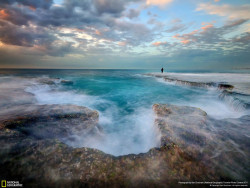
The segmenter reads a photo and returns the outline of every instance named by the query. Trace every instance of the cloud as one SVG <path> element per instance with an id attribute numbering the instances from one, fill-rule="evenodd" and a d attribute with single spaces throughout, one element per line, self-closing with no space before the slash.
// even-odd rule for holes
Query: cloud
<path id="1" fill-rule="evenodd" d="M 0 20 L 0 41 L 5 44 L 13 46 L 23 47 L 23 49 L 25 49 L 29 48 L 28 52 L 38 55 L 39 55 L 62 56 L 68 53 L 73 51 L 73 44 L 72 42 L 64 41 L 60 40 L 51 30 L 41 27 L 33 26 L 34 25 L 24 26 L 20 27 L 11 23 L 3 21 Z"/>
<path id="2" fill-rule="evenodd" d="M 181 43 L 186 44 L 188 44 L 192 41 L 188 40 L 182 40 Z"/>
<path id="3" fill-rule="evenodd" d="M 163 42 L 157 41 L 151 44 L 154 46 L 163 46 L 167 44 L 167 42 Z"/>
<path id="4" fill-rule="evenodd" d="M 182 44 L 188 45 L 189 44 L 195 44 L 201 46 L 199 47 L 204 46 L 204 48 L 208 48 L 209 46 L 215 48 L 222 45 L 220 44 L 222 44 L 227 47 L 232 49 L 233 46 L 238 46 L 232 42 L 237 41 L 236 37 L 235 39 L 229 39 L 224 36 L 235 30 L 239 26 L 247 22 L 247 20 L 234 20 L 236 21 L 231 21 L 225 24 L 224 26 L 220 27 L 215 27 L 213 23 L 203 23 L 203 25 L 198 29 L 194 30 L 191 32 L 183 34 L 177 34 L 172 37 L 176 39 Z M 240 39 L 242 36 L 237 40 L 241 41 L 243 39 Z M 245 35 L 244 36 L 244 37 L 248 38 Z"/>
<path id="5" fill-rule="evenodd" d="M 152 5 L 156 6 L 163 7 L 173 2 L 173 0 L 146 0 L 146 5 Z"/>
<path id="6" fill-rule="evenodd" d="M 131 19 L 138 17 L 140 14 L 141 10 L 137 9 L 139 10 L 134 9 L 130 9 L 128 13 L 127 12 L 126 16 Z"/>
<path id="7" fill-rule="evenodd" d="M 180 40 L 180 43 L 184 44 L 188 44 L 192 42 L 196 42 L 197 40 L 195 36 L 196 36 L 196 35 L 199 31 L 200 30 L 196 30 L 192 31 L 192 32 L 181 35 L 179 34 L 174 35 L 173 38 Z"/>
<path id="8" fill-rule="evenodd" d="M 1 10 L 0 11 L 0 18 L 5 19 L 10 16 L 9 15 L 9 13 L 8 15 L 7 10 L 3 9 Z"/>
<path id="9" fill-rule="evenodd" d="M 69 54 L 69 53 L 74 51 L 74 47 L 71 45 L 74 43 L 70 42 L 58 40 L 56 40 L 51 43 L 46 43 L 42 45 L 36 46 L 35 49 L 36 50 L 42 53 L 42 55 L 47 54 L 45 55 L 54 56 L 61 56 L 61 57 L 65 55 L 65 54 Z"/>
<path id="10" fill-rule="evenodd" d="M 233 38 L 233 41 L 239 43 L 246 44 L 246 45 L 250 43 L 250 32 L 245 32 L 247 33 L 244 33 L 239 36 Z"/>
<path id="11" fill-rule="evenodd" d="M 46 32 L 41 27 L 39 31 L 37 28 L 24 27 L 20 27 L 10 23 L 6 22 L 0 20 L 0 38 L 1 42 L 6 43 L 4 44 L 9 44 L 13 45 L 30 47 L 34 45 L 37 45 L 41 43 L 44 43 L 44 41 L 49 41 L 47 40 L 53 41 L 54 37 Z"/>
<path id="12" fill-rule="evenodd" d="M 133 23 L 126 21 L 118 20 L 114 20 L 112 28 L 114 32 L 114 30 L 117 31 L 121 32 L 120 33 L 119 37 L 125 40 L 130 44 L 134 46 L 136 46 L 142 43 L 149 42 L 151 42 L 152 41 L 154 36 L 152 32 L 146 25 L 139 23 Z M 112 34 L 116 35 L 115 34 L 115 33 Z"/>
<path id="13" fill-rule="evenodd" d="M 250 19 L 250 6 L 249 4 L 243 5 L 230 5 L 226 4 L 222 5 L 214 5 L 210 3 L 201 3 L 203 4 L 199 4 L 196 10 L 199 11 L 204 11 L 209 14 L 212 15 L 217 15 L 230 18 L 231 19 Z"/>
<path id="14" fill-rule="evenodd" d="M 95 33 L 97 35 L 101 35 L 101 32 L 98 30 L 96 30 Z"/>
<path id="15" fill-rule="evenodd" d="M 106 16 L 110 15 L 112 17 L 118 18 L 122 16 L 122 13 L 125 9 L 125 5 L 131 1 L 113 0 L 85 0 L 81 1 L 77 0 L 65 0 L 62 5 L 58 6 L 52 5 L 52 0 L 39 0 L 35 1 L 27 0 L 22 1 L 20 0 L 11 0 L 7 1 L 0 2 L 0 6 L 2 18 L 6 14 L 10 15 L 5 19 L 15 24 L 22 25 L 27 25 L 27 23 L 31 21 L 35 24 L 42 26 L 77 26 L 85 24 L 102 23 Z"/>
<path id="16" fill-rule="evenodd" d="M 86 40 L 85 43 L 89 42 L 97 47 L 98 42 L 102 43 L 104 42 L 111 41 L 116 42 L 122 39 L 132 45 L 139 45 L 145 41 L 152 41 L 151 30 L 147 28 L 147 26 L 143 24 L 134 23 L 122 20 L 123 12 L 125 9 L 126 4 L 137 0 L 124 1 L 120 0 L 98 0 L 90 1 L 66 0 L 59 6 L 52 6 L 50 0 L 47 1 L 39 0 L 37 2 L 29 1 L 8 0 L 0 3 L 0 19 L 8 22 L 9 24 L 2 27 L 0 31 L 1 33 L 1 41 L 4 43 L 13 45 L 33 47 L 35 45 L 37 46 L 48 37 L 48 39 L 54 38 L 50 41 L 59 40 L 68 42 L 72 42 L 76 45 L 82 45 L 82 42 L 85 37 L 95 41 Z M 39 35 L 33 32 L 34 28 L 46 28 L 47 33 L 39 34 Z M 63 27 L 66 28 L 72 33 L 61 33 L 59 29 Z M 131 9 L 130 14 L 131 18 L 140 13 Z M 77 29 L 82 31 L 75 36 L 73 28 Z M 34 6 L 36 10 L 30 9 L 30 6 Z M 45 45 L 47 48 L 52 45 Z M 9 33 L 5 34 L 8 29 Z M 69 47 L 72 43 L 67 44 Z M 44 45 L 40 48 L 43 49 Z M 86 45 L 84 47 L 86 50 Z"/>
<path id="17" fill-rule="evenodd" d="M 180 32 L 185 30 L 186 28 L 187 27 L 183 24 L 179 24 L 177 25 L 176 25 L 166 30 L 166 32 L 170 33 L 175 32 Z"/>
<path id="18" fill-rule="evenodd" d="M 0 2 L 0 6 L 12 5 L 16 3 L 17 4 L 20 6 L 27 6 L 31 8 L 32 9 L 40 8 L 43 9 L 49 9 L 51 6 L 53 2 L 53 0 L 38 0 L 32 1 L 34 0 L 5 0 Z"/>
<path id="19" fill-rule="evenodd" d="M 249 31 L 247 23 L 250 14 L 245 12 L 249 5 L 239 6 L 225 5 L 199 4 L 197 10 L 228 17 L 232 20 L 226 23 L 221 27 L 217 27 L 215 22 L 203 23 L 198 29 L 186 30 L 198 24 L 194 22 L 188 23 L 184 22 L 186 18 L 172 20 L 171 15 L 167 13 L 170 17 L 163 17 L 165 14 L 161 8 L 174 2 L 173 0 L 83 0 L 65 0 L 60 4 L 53 4 L 53 0 L 4 0 L 0 2 L 0 50 L 4 55 L 3 48 L 13 50 L 13 53 L 19 53 L 19 57 L 23 57 L 25 62 L 30 57 L 30 62 L 34 61 L 34 57 L 52 60 L 52 55 L 54 60 L 64 56 L 68 61 L 77 57 L 82 61 L 83 55 L 88 60 L 92 60 L 87 64 L 89 65 L 97 59 L 101 57 L 104 62 L 111 59 L 116 62 L 115 56 L 129 57 L 129 59 L 142 57 L 146 59 L 151 56 L 155 55 L 155 46 L 157 49 L 158 58 L 156 61 L 165 61 L 166 57 L 174 58 L 177 52 L 184 52 L 184 49 L 189 49 L 196 55 L 201 54 L 205 56 L 205 52 L 217 51 L 216 55 L 233 52 L 237 56 L 236 52 L 249 50 Z M 230 18 L 243 17 L 245 19 L 232 19 Z M 3 56 L 0 59 L 2 62 Z M 156 56 L 150 59 L 155 59 Z"/>
<path id="20" fill-rule="evenodd" d="M 181 23 L 183 21 L 181 19 L 177 18 L 175 19 L 174 19 L 170 22 L 173 24 L 177 23 Z"/>
<path id="21" fill-rule="evenodd" d="M 121 14 L 121 13 L 125 8 L 125 2 L 121 0 L 93 0 L 93 2 L 98 13 L 99 14 L 105 14 L 103 13 L 112 14 L 119 14 L 117 15 Z"/>
<path id="22" fill-rule="evenodd" d="M 214 27 L 214 25 L 213 24 L 210 24 L 206 25 L 200 28 L 203 29 L 205 31 L 210 28 Z"/>
<path id="23" fill-rule="evenodd" d="M 172 27 L 169 28 L 165 31 L 169 33 L 176 32 L 181 32 L 185 30 L 186 28 L 187 30 L 187 26 L 186 25 L 181 23 L 182 21 L 179 19 L 174 19 L 176 20 L 172 20 L 171 23 Z"/>
<path id="24" fill-rule="evenodd" d="M 118 45 L 122 46 L 126 46 L 127 44 L 127 42 L 125 41 L 122 41 L 118 42 Z"/>

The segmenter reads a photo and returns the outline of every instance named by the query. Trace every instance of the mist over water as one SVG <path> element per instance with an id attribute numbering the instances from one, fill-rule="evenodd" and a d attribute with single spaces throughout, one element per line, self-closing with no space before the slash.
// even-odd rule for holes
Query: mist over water
<path id="1" fill-rule="evenodd" d="M 82 137 L 77 134 L 71 137 L 75 139 L 61 139 L 67 144 L 74 147 L 87 147 L 96 148 L 110 154 L 118 156 L 133 153 L 142 153 L 160 145 L 160 137 L 158 129 L 154 124 L 154 113 L 152 109 L 152 105 L 158 103 L 167 103 L 172 104 L 198 107 L 207 112 L 208 115 L 216 119 L 235 118 L 239 118 L 250 113 L 246 108 L 240 104 L 235 104 L 231 101 L 220 100 L 221 91 L 214 89 L 210 89 L 194 88 L 186 86 L 181 86 L 166 82 L 159 78 L 148 77 L 142 75 L 147 71 L 119 70 L 77 70 L 65 71 L 59 70 L 41 71 L 37 70 L 24 73 L 17 72 L 5 75 L 0 78 L 0 88 L 7 85 L 15 87 L 23 87 L 25 91 L 34 95 L 37 104 L 72 104 L 89 107 L 99 112 L 99 123 L 103 131 L 100 137 L 84 136 Z M 38 83 L 37 78 L 58 78 L 73 81 L 74 85 L 65 85 L 59 84 L 51 85 Z"/>

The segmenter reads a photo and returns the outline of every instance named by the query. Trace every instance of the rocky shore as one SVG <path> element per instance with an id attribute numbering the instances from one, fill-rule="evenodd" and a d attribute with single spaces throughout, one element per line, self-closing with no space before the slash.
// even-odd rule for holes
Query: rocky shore
<path id="1" fill-rule="evenodd" d="M 162 78 L 166 81 L 169 82 L 173 82 L 177 84 L 178 85 L 185 85 L 197 87 L 201 87 L 206 88 L 213 87 L 219 89 L 230 91 L 232 91 L 234 89 L 234 85 L 223 82 L 204 81 L 196 81 L 186 80 L 175 77 L 169 76 L 165 74 L 161 74 L 149 73 L 144 75 L 148 76 L 152 76 L 158 78 Z"/>
<path id="2" fill-rule="evenodd" d="M 244 180 L 249 178 L 249 160 L 241 160 L 241 155 L 235 154 L 234 145 L 225 140 L 223 135 L 233 138 L 233 144 L 238 144 L 247 149 L 244 155 L 250 156 L 249 151 L 249 146 L 245 138 L 227 131 L 221 126 L 226 124 L 228 129 L 235 129 L 235 125 L 225 120 L 217 122 L 219 129 L 213 132 L 213 126 L 209 126 L 214 120 L 208 117 L 205 112 L 197 108 L 164 104 L 156 104 L 152 106 L 155 113 L 155 128 L 161 137 L 161 143 L 159 147 L 150 149 L 147 153 L 133 154 L 116 157 L 92 148 L 74 148 L 68 145 L 66 140 L 72 140 L 79 132 L 79 136 L 88 138 L 92 136 L 99 139 L 105 134 L 98 124 L 99 115 L 97 111 L 75 105 L 37 105 L 32 94 L 25 92 L 21 86 L 19 89 L 5 88 L 12 91 L 12 98 L 1 90 L 0 95 L 10 102 L 0 101 L 0 111 L 0 175 L 2 179 L 19 181 L 26 187 L 147 187 L 184 187 L 177 182 L 192 182 Z M 244 123 L 250 120 L 250 116 L 245 116 L 236 122 L 246 129 L 243 131 L 250 130 Z M 42 80 L 41 84 L 56 84 L 57 79 L 53 80 Z M 22 97 L 20 100 L 15 100 L 20 93 Z M 224 148 L 228 152 L 221 152 Z"/>
<path id="3" fill-rule="evenodd" d="M 237 79 L 233 81 L 233 73 L 231 81 L 229 75 L 226 76 L 226 79 L 221 78 L 217 78 L 218 80 L 215 79 L 212 75 L 208 76 L 201 76 L 185 74 L 178 75 L 178 73 L 174 74 L 175 73 L 167 73 L 163 74 L 157 73 L 147 73 L 146 76 L 151 76 L 157 78 L 163 79 L 165 81 L 169 83 L 173 83 L 177 85 L 181 85 L 202 88 L 211 89 L 215 89 L 221 92 L 219 99 L 223 100 L 228 103 L 234 108 L 238 109 L 239 108 L 250 109 L 250 86 L 248 82 L 247 81 L 246 83 L 247 79 L 243 81 L 239 79 L 238 81 Z"/>
<path id="4" fill-rule="evenodd" d="M 104 153 L 95 149 L 87 148 L 73 148 L 63 143 L 60 139 L 71 134 L 72 129 L 76 129 L 93 134 L 98 134 L 99 130 L 97 125 L 98 119 L 98 113 L 89 109 L 72 105 L 44 105 L 34 106 L 23 106 L 23 111 L 17 113 L 13 113 L 13 117 L 5 118 L 1 117 L 0 142 L 2 146 L 0 149 L 1 166 L 0 175 L 6 179 L 21 181 L 26 186 L 51 187 L 72 187 L 87 186 L 94 187 L 98 186 L 119 187 L 153 186 L 166 187 L 179 186 L 178 181 L 216 181 L 230 179 L 226 174 L 216 172 L 216 169 L 208 167 L 198 156 L 199 145 L 203 145 L 206 141 L 205 137 L 194 135 L 191 130 L 180 134 L 185 134 L 188 141 L 184 143 L 174 135 L 180 133 L 173 128 L 180 128 L 178 124 L 183 124 L 187 119 L 191 120 L 190 125 L 202 126 L 206 118 L 206 113 L 199 109 L 188 107 L 179 107 L 167 105 L 154 105 L 154 110 L 157 116 L 155 123 L 160 132 L 162 139 L 160 148 L 152 148 L 149 152 L 137 155 L 132 154 L 124 156 L 116 157 Z M 174 121 L 177 127 L 170 124 L 169 123 Z M 192 149 L 193 145 L 197 146 L 196 150 Z M 166 117 L 171 119 L 162 119 Z"/>

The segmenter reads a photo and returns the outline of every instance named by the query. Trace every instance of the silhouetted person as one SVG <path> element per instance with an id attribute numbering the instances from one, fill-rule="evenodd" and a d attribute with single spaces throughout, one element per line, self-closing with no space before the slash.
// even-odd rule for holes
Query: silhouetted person
<path id="1" fill-rule="evenodd" d="M 164 70 L 162 66 L 161 70 L 162 74 Z"/>

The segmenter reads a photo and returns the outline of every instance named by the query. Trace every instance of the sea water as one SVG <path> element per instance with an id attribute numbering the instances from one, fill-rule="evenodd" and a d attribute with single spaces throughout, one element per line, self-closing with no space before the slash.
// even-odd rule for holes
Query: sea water
<path id="1" fill-rule="evenodd" d="M 152 148 L 160 145 L 160 136 L 154 124 L 154 113 L 151 106 L 156 103 L 198 107 L 207 112 L 210 117 L 220 120 L 231 118 L 237 119 L 245 115 L 250 115 L 249 110 L 240 105 L 236 108 L 233 103 L 220 99 L 221 91 L 213 88 L 198 88 L 178 85 L 164 81 L 162 78 L 157 78 L 144 75 L 150 72 L 155 72 L 155 70 L 0 70 L 0 89 L 7 87 L 14 87 L 23 83 L 29 83 L 24 85 L 26 91 L 35 95 L 37 104 L 72 104 L 89 107 L 88 108 L 99 111 L 99 125 L 102 129 L 104 138 L 101 141 L 94 137 L 85 138 L 78 136 L 73 140 L 64 140 L 65 143 L 73 147 L 88 147 L 95 148 L 116 156 L 130 154 L 136 154 L 146 152 Z M 59 78 L 62 80 L 69 80 L 73 81 L 73 85 L 64 85 L 60 84 L 52 85 L 40 84 L 35 82 L 35 78 L 42 78 Z M 220 77 L 220 73 L 216 73 L 215 76 Z"/>

